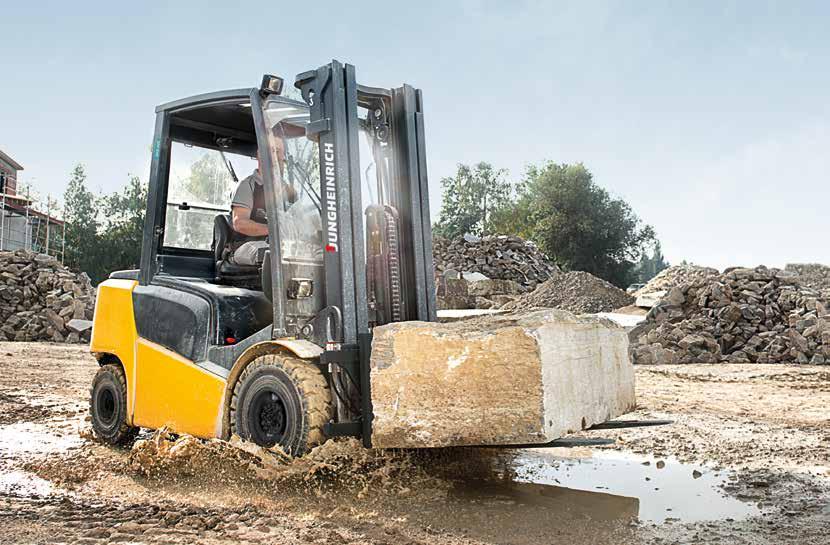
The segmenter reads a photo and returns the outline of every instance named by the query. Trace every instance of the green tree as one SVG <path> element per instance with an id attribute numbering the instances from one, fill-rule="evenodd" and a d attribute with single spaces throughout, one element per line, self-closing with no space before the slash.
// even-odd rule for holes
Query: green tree
<path id="1" fill-rule="evenodd" d="M 126 187 L 115 193 L 97 197 L 87 188 L 84 167 L 80 164 L 74 168 L 64 195 L 66 230 L 65 248 L 67 265 L 87 273 L 95 284 L 103 280 L 114 270 L 137 268 L 139 264 L 147 196 L 147 187 L 135 176 L 130 177 Z"/>
<path id="2" fill-rule="evenodd" d="M 665 261 L 659 241 L 656 241 L 651 256 L 644 252 L 637 267 L 636 273 L 638 282 L 645 283 L 650 280 L 663 270 L 669 267 L 669 263 Z"/>
<path id="3" fill-rule="evenodd" d="M 98 252 L 97 235 L 99 226 L 95 195 L 87 187 L 87 178 L 83 164 L 78 163 L 70 174 L 70 180 L 64 195 L 64 219 L 66 223 L 65 238 L 65 263 L 69 266 L 78 270 L 89 271 L 93 268 L 98 258 Z"/>
<path id="4" fill-rule="evenodd" d="M 207 151 L 191 165 L 190 176 L 182 186 L 190 196 L 206 203 L 224 205 L 231 190 L 232 180 L 226 166 L 223 162 L 220 153 L 212 151 Z M 181 196 L 181 200 L 187 201 L 189 196 Z"/>
<path id="5" fill-rule="evenodd" d="M 635 267 L 646 247 L 656 239 L 652 227 L 643 224 L 627 202 L 610 196 L 607 191 L 595 183 L 591 174 L 582 164 L 571 165 L 549 162 L 540 166 L 530 167 L 518 189 L 518 198 L 509 211 L 502 214 L 497 230 L 504 232 L 509 229 L 536 242 L 540 247 L 566 269 L 587 271 L 620 287 L 627 287 L 635 278 Z"/>
<path id="6" fill-rule="evenodd" d="M 440 236 L 452 238 L 466 234 L 482 235 L 493 233 L 495 228 L 494 221 L 499 215 L 502 208 L 510 202 L 511 192 L 511 185 L 506 179 L 506 170 L 496 169 L 488 163 L 480 162 L 472 167 L 459 163 L 455 176 L 442 179 L 441 183 L 443 190 L 442 203 L 439 221 L 435 227 L 435 232 Z"/>
<path id="7" fill-rule="evenodd" d="M 94 280 L 102 280 L 113 270 L 138 268 L 140 259 L 147 197 L 147 186 L 136 176 L 131 176 L 126 186 L 119 192 L 104 196 L 98 202 L 105 219 L 99 234 L 100 247 L 103 252 L 95 270 Z"/>

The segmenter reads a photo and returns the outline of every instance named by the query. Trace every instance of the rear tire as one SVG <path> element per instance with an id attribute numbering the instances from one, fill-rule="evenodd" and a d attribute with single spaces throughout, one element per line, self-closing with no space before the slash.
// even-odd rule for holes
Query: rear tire
<path id="1" fill-rule="evenodd" d="M 90 410 L 94 435 L 101 441 L 112 445 L 123 446 L 131 445 L 138 433 L 139 428 L 130 426 L 127 422 L 127 388 L 126 379 L 122 366 L 115 364 L 108 364 L 102 366 L 98 371 L 93 381 L 90 396 Z"/>
<path id="2" fill-rule="evenodd" d="M 326 440 L 322 429 L 331 416 L 331 397 L 328 385 L 322 373 L 313 365 L 301 359 L 280 354 L 268 354 L 256 358 L 245 369 L 235 385 L 231 401 L 230 417 L 231 433 L 267 448 L 279 445 L 291 456 L 300 456 Z"/>

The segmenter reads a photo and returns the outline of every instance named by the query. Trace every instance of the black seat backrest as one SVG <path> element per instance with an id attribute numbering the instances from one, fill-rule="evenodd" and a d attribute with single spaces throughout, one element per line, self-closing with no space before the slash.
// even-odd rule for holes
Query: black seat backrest
<path id="1" fill-rule="evenodd" d="M 215 279 L 217 283 L 257 290 L 261 289 L 260 270 L 259 266 L 237 265 L 228 260 L 231 254 L 231 247 L 236 243 L 242 241 L 246 238 L 233 230 L 231 216 L 227 214 L 218 214 L 214 220 L 213 240 L 211 248 L 215 262 Z"/>
<path id="2" fill-rule="evenodd" d="M 223 261 L 225 254 L 225 250 L 228 244 L 233 241 L 235 232 L 232 227 L 230 215 L 224 213 L 216 215 L 214 222 L 212 249 L 214 253 L 214 257 L 217 262 Z"/>

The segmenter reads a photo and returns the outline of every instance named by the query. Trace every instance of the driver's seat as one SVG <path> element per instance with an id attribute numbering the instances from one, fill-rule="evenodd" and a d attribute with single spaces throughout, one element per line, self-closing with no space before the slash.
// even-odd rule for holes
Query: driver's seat
<path id="1" fill-rule="evenodd" d="M 230 215 L 222 213 L 216 216 L 214 222 L 212 249 L 216 263 L 215 272 L 215 279 L 216 283 L 251 289 L 262 290 L 261 266 L 236 265 L 230 261 L 233 244 L 242 241 L 243 237 L 234 231 Z"/>

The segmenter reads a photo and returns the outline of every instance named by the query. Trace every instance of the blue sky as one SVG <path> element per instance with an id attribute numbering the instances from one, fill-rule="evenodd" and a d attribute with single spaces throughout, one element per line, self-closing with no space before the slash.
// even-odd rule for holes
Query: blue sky
<path id="1" fill-rule="evenodd" d="M 600 184 L 631 203 L 637 213 L 656 229 L 670 262 L 683 259 L 717 267 L 811 261 L 830 263 L 827 216 L 830 206 L 830 36 L 826 31 L 830 7 L 819 2 L 698 2 L 691 6 L 662 2 L 492 2 L 488 1 L 379 3 L 244 3 L 167 2 L 9 2 L 0 16 L 0 148 L 26 166 L 23 179 L 33 180 L 42 193 L 62 194 L 74 163 L 85 163 L 93 189 L 115 191 L 131 174 L 147 173 L 155 104 L 216 89 L 256 86 L 264 72 L 293 76 L 337 58 L 355 65 L 361 83 L 388 87 L 407 82 L 424 89 L 432 206 L 436 214 L 440 201 L 439 178 L 453 173 L 457 163 L 488 161 L 519 178 L 526 165 L 547 160 L 585 163 Z"/>

